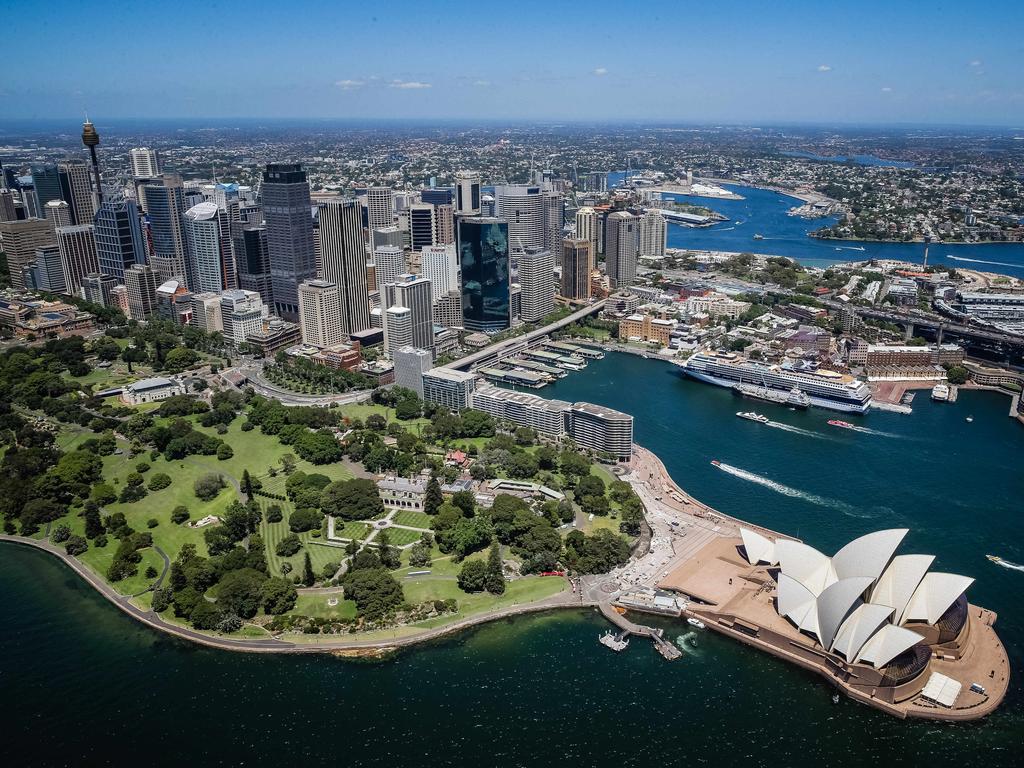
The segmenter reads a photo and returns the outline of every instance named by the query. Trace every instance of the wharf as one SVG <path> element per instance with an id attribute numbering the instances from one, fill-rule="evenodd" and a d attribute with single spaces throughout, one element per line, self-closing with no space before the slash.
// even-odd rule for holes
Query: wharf
<path id="1" fill-rule="evenodd" d="M 655 645 L 656 649 L 666 660 L 673 660 L 679 658 L 683 652 L 664 638 L 663 630 L 644 625 L 636 624 L 617 611 L 609 602 L 601 602 L 598 607 L 602 615 L 621 630 L 620 638 L 625 639 L 632 635 L 651 638 Z"/>

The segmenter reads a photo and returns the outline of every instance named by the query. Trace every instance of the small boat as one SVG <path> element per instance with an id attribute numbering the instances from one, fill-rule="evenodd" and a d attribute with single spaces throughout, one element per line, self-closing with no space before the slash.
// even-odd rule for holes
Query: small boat
<path id="1" fill-rule="evenodd" d="M 763 240 L 764 236 L 758 233 L 757 233 L 753 235 L 753 239 L 756 240 Z"/>
<path id="2" fill-rule="evenodd" d="M 687 618 L 687 623 L 699 629 L 703 629 L 707 626 L 699 619 L 692 617 Z"/>
<path id="3" fill-rule="evenodd" d="M 765 416 L 752 411 L 748 412 L 736 412 L 737 417 L 761 423 L 767 423 L 771 420 Z"/>
<path id="4" fill-rule="evenodd" d="M 965 421 L 969 423 L 972 423 L 973 421 L 974 420 L 972 415 L 970 415 L 966 417 Z"/>
<path id="5" fill-rule="evenodd" d="M 711 463 L 713 466 L 720 467 L 720 461 L 718 460 L 712 460 Z"/>
<path id="6" fill-rule="evenodd" d="M 833 426 L 848 429 L 854 429 L 855 425 L 845 421 L 839 420 L 828 420 L 827 424 Z"/>
<path id="7" fill-rule="evenodd" d="M 840 696 L 837 693 L 832 695 L 832 703 L 835 704 L 839 704 L 840 700 Z"/>
<path id="8" fill-rule="evenodd" d="M 996 563 L 1000 563 L 1002 562 L 1002 558 L 998 556 L 990 555 L 986 555 L 986 558 L 992 562 Z"/>

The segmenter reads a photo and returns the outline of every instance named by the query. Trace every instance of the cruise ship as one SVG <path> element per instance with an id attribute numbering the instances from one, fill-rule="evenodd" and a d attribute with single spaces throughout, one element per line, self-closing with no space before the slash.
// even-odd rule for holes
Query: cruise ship
<path id="1" fill-rule="evenodd" d="M 794 388 L 804 393 L 811 405 L 833 410 L 854 413 L 865 413 L 871 404 L 871 393 L 865 383 L 851 376 L 806 366 L 770 365 L 748 360 L 732 353 L 718 353 L 701 351 L 694 354 L 685 361 L 676 361 L 682 373 L 695 379 L 719 386 L 733 388 L 738 384 L 748 384 L 789 394 Z"/>

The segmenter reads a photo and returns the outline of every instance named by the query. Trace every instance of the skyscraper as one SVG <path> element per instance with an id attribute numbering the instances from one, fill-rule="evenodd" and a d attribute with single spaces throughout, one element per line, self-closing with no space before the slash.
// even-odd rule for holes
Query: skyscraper
<path id="1" fill-rule="evenodd" d="M 306 174 L 300 164 L 268 164 L 263 175 L 262 196 L 272 280 L 272 290 L 275 312 L 284 319 L 293 320 L 298 318 L 298 283 L 316 278 L 316 260 L 309 188 Z"/>
<path id="2" fill-rule="evenodd" d="M 444 245 L 455 243 L 454 225 L 454 207 L 450 204 L 440 204 L 436 206 L 435 227 L 435 235 L 434 240 L 435 244 Z"/>
<path id="3" fill-rule="evenodd" d="M 510 267 L 508 233 L 508 225 L 505 221 L 491 217 L 472 217 L 458 219 L 458 253 L 463 286 L 463 309 L 464 327 L 469 330 L 497 333 L 510 327 Z"/>
<path id="4" fill-rule="evenodd" d="M 407 343 L 419 348 L 433 350 L 434 346 L 433 317 L 433 297 L 430 281 L 424 277 L 408 274 L 402 274 L 393 282 L 382 285 L 381 294 L 382 308 L 386 310 L 395 307 L 403 307 L 409 310 L 408 320 L 410 337 Z M 386 311 L 384 317 L 385 323 L 384 327 L 385 347 L 389 347 L 390 333 L 388 326 L 389 316 Z"/>
<path id="5" fill-rule="evenodd" d="M 401 230 L 395 225 L 388 226 L 370 230 L 371 236 L 371 252 L 381 245 L 393 245 L 401 248 L 403 239 Z"/>
<path id="6" fill-rule="evenodd" d="M 149 265 L 135 264 L 125 271 L 125 285 L 128 291 L 129 309 L 130 318 L 138 321 L 148 319 L 153 315 L 156 305 L 156 291 L 161 282 L 158 278 L 158 273 Z"/>
<path id="7" fill-rule="evenodd" d="M 237 345 L 245 341 L 250 334 L 260 332 L 263 327 L 263 305 L 259 293 L 240 289 L 227 290 L 221 294 L 221 311 L 225 338 Z"/>
<path id="8" fill-rule="evenodd" d="M 450 245 L 434 245 L 423 249 L 421 253 L 421 266 L 420 273 L 431 282 L 433 294 L 436 299 L 446 293 L 458 291 L 460 287 L 458 261 L 454 244 Z"/>
<path id="9" fill-rule="evenodd" d="M 45 218 L 54 229 L 61 227 L 72 226 L 72 221 L 71 208 L 63 199 L 48 201 L 44 207 L 44 214 Z"/>
<path id="10" fill-rule="evenodd" d="M 24 270 L 36 262 L 36 249 L 53 244 L 57 241 L 54 231 L 47 220 L 36 218 L 4 222 L 0 222 L 0 249 L 6 253 L 7 264 L 12 286 L 18 290 L 25 290 Z"/>
<path id="11" fill-rule="evenodd" d="M 93 273 L 83 277 L 82 290 L 82 295 L 86 301 L 103 306 L 112 306 L 111 297 L 111 290 L 118 285 L 117 279 L 112 276 L 100 273 Z"/>
<path id="12" fill-rule="evenodd" d="M 412 345 L 412 314 L 409 308 L 397 305 L 388 308 L 382 313 L 384 336 L 384 351 L 389 359 L 393 359 L 397 349 Z"/>
<path id="13" fill-rule="evenodd" d="M 57 245 L 46 245 L 36 249 L 36 261 L 34 271 L 36 289 L 56 293 L 67 293 L 67 287 L 62 267 L 60 251 Z"/>
<path id="14" fill-rule="evenodd" d="M 543 247 L 554 256 L 557 263 L 561 256 L 561 243 L 563 238 L 564 216 L 564 200 L 561 192 L 553 191 L 545 191 L 543 195 L 544 210 L 545 240 Z"/>
<path id="15" fill-rule="evenodd" d="M 588 239 L 568 239 L 563 242 L 561 282 L 561 294 L 564 298 L 576 300 L 589 300 L 591 296 L 591 274 L 593 267 L 592 242 Z"/>
<path id="16" fill-rule="evenodd" d="M 624 287 L 632 284 L 635 280 L 639 242 L 639 224 L 636 216 L 625 211 L 617 211 L 607 216 L 605 242 L 606 272 L 612 287 Z"/>
<path id="17" fill-rule="evenodd" d="M 656 209 L 651 208 L 640 218 L 639 247 L 640 255 L 652 258 L 660 259 L 665 257 L 667 233 L 667 223 L 663 215 Z"/>
<path id="18" fill-rule="evenodd" d="M 393 357 L 396 385 L 416 392 L 418 396 L 423 397 L 423 374 L 433 368 L 433 354 L 428 350 L 420 349 L 410 346 L 403 346 L 394 352 Z"/>
<path id="19" fill-rule="evenodd" d="M 194 292 L 219 292 L 229 288 L 225 281 L 224 258 L 222 251 L 221 228 L 217 205 L 211 202 L 204 202 L 189 209 L 184 215 L 184 231 L 192 279 L 189 285 Z"/>
<path id="20" fill-rule="evenodd" d="M 130 159 L 133 177 L 140 178 L 154 178 L 161 174 L 159 158 L 157 151 L 153 149 L 143 147 L 130 149 Z"/>
<path id="21" fill-rule="evenodd" d="M 187 283 L 190 276 L 187 260 L 187 248 L 183 232 L 185 207 L 183 182 L 179 175 L 168 174 L 141 187 L 146 209 L 146 217 L 149 227 L 152 246 L 152 265 L 158 274 L 160 283 L 172 279 Z"/>
<path id="22" fill-rule="evenodd" d="M 455 214 L 462 216 L 478 216 L 481 212 L 481 177 L 479 173 L 472 171 L 459 171 L 456 175 Z"/>
<path id="23" fill-rule="evenodd" d="M 591 242 L 591 253 L 592 257 L 596 262 L 596 257 L 599 252 L 598 248 L 600 220 L 597 213 L 594 208 L 584 206 L 577 210 L 575 218 L 577 239 L 587 240 Z"/>
<path id="24" fill-rule="evenodd" d="M 300 327 L 303 342 L 321 348 L 332 346 L 341 342 L 346 333 L 343 327 L 340 306 L 341 300 L 338 284 L 324 280 L 312 280 L 300 284 L 298 290 L 300 314 Z"/>
<path id="25" fill-rule="evenodd" d="M 554 255 L 545 248 L 536 248 L 530 247 L 518 256 L 518 277 L 521 288 L 521 319 L 525 322 L 535 322 L 542 319 L 554 310 L 555 281 L 554 276 Z"/>
<path id="26" fill-rule="evenodd" d="M 340 291 L 339 308 L 342 333 L 347 335 L 370 327 L 366 253 L 359 202 L 355 200 L 335 200 L 320 205 L 320 232 L 322 244 L 323 280 L 336 285 Z"/>
<path id="27" fill-rule="evenodd" d="M 258 293 L 263 303 L 273 307 L 272 284 L 266 230 L 266 226 L 243 226 L 234 235 L 233 251 L 238 272 L 239 287 L 244 290 Z"/>
<path id="28" fill-rule="evenodd" d="M 421 203 L 414 203 L 408 208 L 409 218 L 410 246 L 415 252 L 434 244 L 436 225 L 436 212 L 433 205 Z"/>
<path id="29" fill-rule="evenodd" d="M 77 225 L 91 225 L 96 211 L 95 201 L 89 167 L 85 162 L 77 161 L 68 161 L 58 164 L 61 185 L 63 193 L 63 198 L 72 208 L 72 222 Z"/>
<path id="30" fill-rule="evenodd" d="M 544 199 L 539 186 L 513 185 L 495 187 L 496 209 L 496 217 L 506 221 L 508 228 L 508 242 L 510 251 L 522 251 L 529 247 L 544 248 L 546 236 Z"/>
<path id="31" fill-rule="evenodd" d="M 394 191 L 389 187 L 376 186 L 367 188 L 367 215 L 368 229 L 373 230 L 394 225 Z"/>
<path id="32" fill-rule="evenodd" d="M 119 282 L 123 282 L 125 270 L 133 264 L 146 264 L 146 252 L 136 203 L 129 200 L 108 200 L 101 205 L 94 219 L 94 231 L 97 255 L 100 271 L 114 278 Z"/>
<path id="33" fill-rule="evenodd" d="M 374 249 L 373 260 L 375 267 L 376 280 L 378 288 L 384 284 L 394 282 L 399 276 L 407 271 L 407 265 L 403 249 L 392 245 L 385 245 Z"/>
<path id="34" fill-rule="evenodd" d="M 43 210 L 48 202 L 63 200 L 63 192 L 61 188 L 59 171 L 56 165 L 40 165 L 31 167 L 31 173 L 36 195 L 40 209 Z"/>
<path id="35" fill-rule="evenodd" d="M 65 285 L 69 295 L 79 295 L 84 277 L 99 270 L 95 241 L 92 224 L 58 228 L 55 232 L 60 253 Z"/>
<path id="36" fill-rule="evenodd" d="M 211 292 L 192 294 L 192 308 L 193 324 L 207 333 L 222 332 L 224 329 L 222 315 L 222 306 L 219 293 Z"/>

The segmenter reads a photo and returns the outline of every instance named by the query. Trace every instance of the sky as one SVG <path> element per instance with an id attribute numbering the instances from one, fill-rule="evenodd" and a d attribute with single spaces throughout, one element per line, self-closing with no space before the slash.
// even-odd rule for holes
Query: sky
<path id="1" fill-rule="evenodd" d="M 914 0 L 693 2 L 574 2 L 522 0 L 507 3 L 320 0 L 135 2 L 63 0 L 0 0 L 4 54 L 0 68 L 0 113 L 5 119 L 80 118 L 85 111 L 94 119 L 191 117 L 468 119 L 710 123 L 924 123 L 1024 127 L 1024 3 L 992 0 L 982 5 Z"/>

